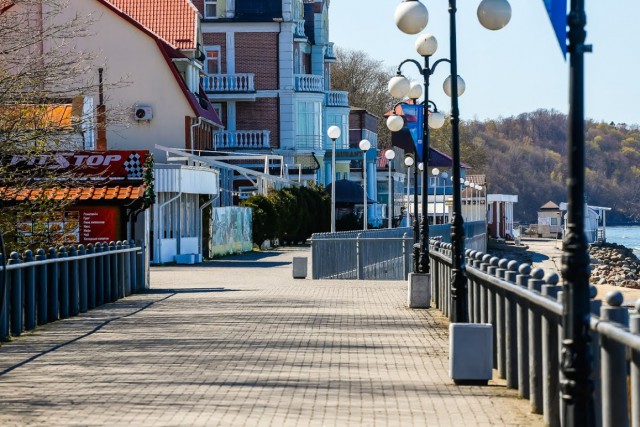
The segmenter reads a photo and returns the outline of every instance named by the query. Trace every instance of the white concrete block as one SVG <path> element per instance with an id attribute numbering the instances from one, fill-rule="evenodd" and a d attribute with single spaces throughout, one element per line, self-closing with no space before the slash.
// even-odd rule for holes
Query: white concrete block
<path id="1" fill-rule="evenodd" d="M 492 377 L 493 355 L 493 333 L 491 324 L 452 323 L 449 327 L 450 339 L 450 375 L 454 382 L 458 384 L 470 383 L 477 384 L 486 384 Z"/>
<path id="2" fill-rule="evenodd" d="M 308 257 L 294 257 L 292 267 L 293 265 L 293 278 L 300 278 L 304 279 L 307 275 L 307 263 Z"/>
<path id="3" fill-rule="evenodd" d="M 408 300 L 407 304 L 409 308 L 429 308 L 430 306 L 431 293 L 430 280 L 430 274 L 418 273 L 409 273 L 408 284 Z"/>

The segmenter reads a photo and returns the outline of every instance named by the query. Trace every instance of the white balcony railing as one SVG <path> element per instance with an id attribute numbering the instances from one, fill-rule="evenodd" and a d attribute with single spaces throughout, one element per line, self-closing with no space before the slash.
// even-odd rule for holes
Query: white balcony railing
<path id="1" fill-rule="evenodd" d="M 270 131 L 264 130 L 238 130 L 234 131 L 221 131 L 214 134 L 214 150 L 235 149 L 255 149 L 270 148 Z"/>
<path id="2" fill-rule="evenodd" d="M 305 27 L 305 20 L 303 19 L 298 19 L 300 20 L 295 20 L 294 37 L 299 38 L 306 38 Z"/>
<path id="3" fill-rule="evenodd" d="M 246 73 L 242 74 L 224 74 L 208 75 L 203 78 L 202 82 L 205 92 L 212 93 L 248 93 L 255 92 L 254 79 L 254 74 L 250 73 Z"/>
<path id="4" fill-rule="evenodd" d="M 348 96 L 348 92 L 344 91 L 330 91 L 326 93 L 326 106 L 331 107 L 349 107 Z"/>
<path id="5" fill-rule="evenodd" d="M 324 81 L 323 76 L 306 74 L 296 74 L 295 77 L 295 90 L 301 92 L 324 92 Z"/>

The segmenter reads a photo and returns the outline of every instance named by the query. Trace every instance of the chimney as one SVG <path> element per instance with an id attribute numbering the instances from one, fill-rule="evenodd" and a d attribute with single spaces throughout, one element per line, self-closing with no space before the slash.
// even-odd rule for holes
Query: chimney
<path id="1" fill-rule="evenodd" d="M 96 150 L 101 151 L 107 151 L 106 124 L 106 108 L 104 104 L 103 89 L 103 68 L 98 68 L 99 76 L 99 104 L 97 107 L 97 133 Z"/>

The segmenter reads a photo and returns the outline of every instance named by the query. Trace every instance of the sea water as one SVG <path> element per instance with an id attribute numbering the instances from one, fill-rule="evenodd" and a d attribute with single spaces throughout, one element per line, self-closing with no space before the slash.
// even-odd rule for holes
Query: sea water
<path id="1" fill-rule="evenodd" d="M 617 227 L 607 226 L 606 231 L 606 238 L 607 242 L 620 244 L 633 250 L 636 255 L 640 258 L 640 226 L 625 226 Z"/>

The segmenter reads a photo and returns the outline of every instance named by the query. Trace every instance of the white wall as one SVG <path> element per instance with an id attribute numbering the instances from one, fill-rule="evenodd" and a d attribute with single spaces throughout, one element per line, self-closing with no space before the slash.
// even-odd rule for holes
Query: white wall
<path id="1" fill-rule="evenodd" d="M 155 152 L 153 146 L 157 144 L 177 148 L 185 148 L 185 116 L 194 116 L 193 112 L 154 39 L 145 34 L 139 29 L 94 0 L 71 0 L 64 13 L 69 15 L 93 13 L 94 21 L 90 30 L 90 35 L 73 41 L 78 48 L 95 53 L 96 58 L 88 76 L 79 76 L 97 85 L 99 66 L 104 68 L 105 97 L 108 124 L 107 137 L 109 149 L 147 149 L 153 151 L 157 161 L 165 161 L 165 152 Z M 135 104 L 144 104 L 153 107 L 153 120 L 146 122 L 138 122 L 133 119 L 132 109 Z M 97 90 L 94 94 L 94 104 L 99 105 Z"/>

